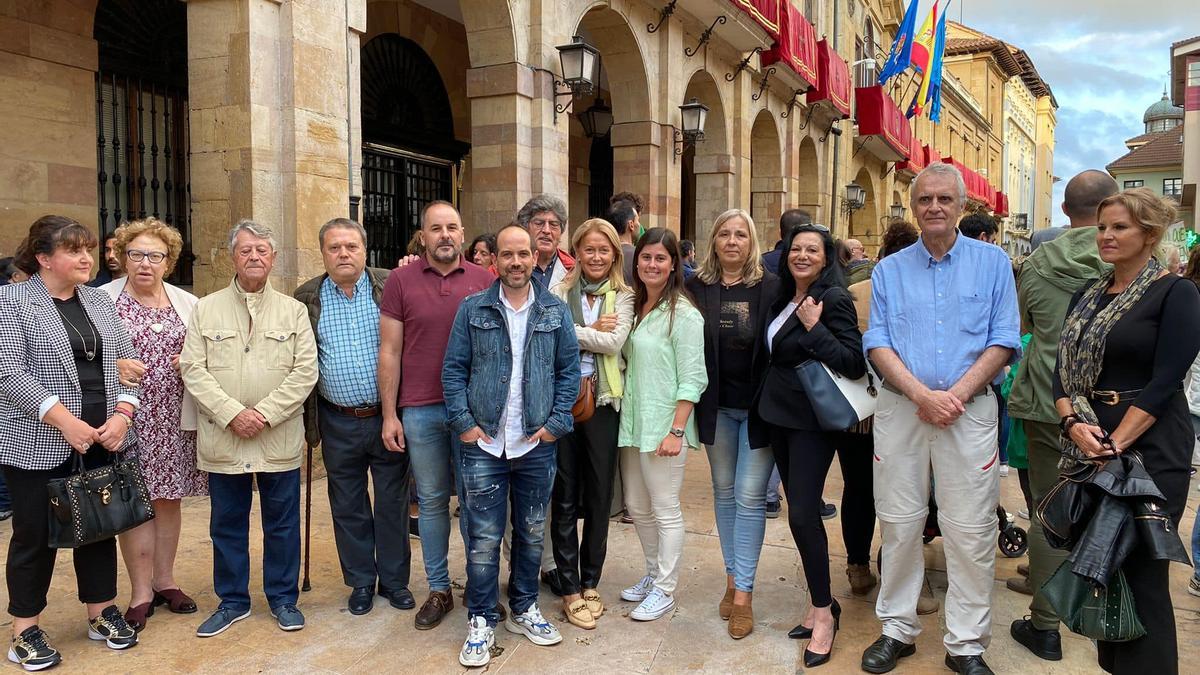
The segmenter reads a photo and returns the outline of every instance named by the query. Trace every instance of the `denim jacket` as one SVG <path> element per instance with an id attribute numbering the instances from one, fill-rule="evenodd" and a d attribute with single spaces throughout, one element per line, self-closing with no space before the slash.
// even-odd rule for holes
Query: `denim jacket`
<path id="1" fill-rule="evenodd" d="M 500 298 L 500 283 L 498 279 L 489 289 L 467 297 L 460 304 L 454 320 L 443 364 L 442 379 L 449 428 L 456 434 L 462 434 L 477 425 L 490 437 L 500 434 L 499 422 L 509 393 L 507 378 L 512 369 L 510 339 Z M 557 439 L 573 431 L 572 408 L 576 400 L 580 379 L 579 348 L 568 306 L 543 288 L 531 288 L 533 295 L 526 338 L 523 389 L 523 430 L 530 436 L 543 427 Z"/>

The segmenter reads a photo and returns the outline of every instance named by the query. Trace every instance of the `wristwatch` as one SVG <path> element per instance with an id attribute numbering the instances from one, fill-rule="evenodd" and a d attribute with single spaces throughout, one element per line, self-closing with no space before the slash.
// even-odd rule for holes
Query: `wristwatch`
<path id="1" fill-rule="evenodd" d="M 683 438 L 685 434 L 685 429 L 678 427 L 672 427 L 669 433 L 674 436 L 678 438 Z"/>

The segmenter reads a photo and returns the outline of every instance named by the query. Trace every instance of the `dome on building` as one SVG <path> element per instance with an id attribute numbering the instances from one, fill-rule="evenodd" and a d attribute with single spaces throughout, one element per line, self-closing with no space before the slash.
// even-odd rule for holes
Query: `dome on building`
<path id="1" fill-rule="evenodd" d="M 1143 121 L 1146 126 L 1146 133 L 1156 132 L 1168 130 L 1182 124 L 1184 116 L 1183 108 L 1172 104 L 1165 90 L 1161 99 L 1148 107 L 1143 117 Z"/>

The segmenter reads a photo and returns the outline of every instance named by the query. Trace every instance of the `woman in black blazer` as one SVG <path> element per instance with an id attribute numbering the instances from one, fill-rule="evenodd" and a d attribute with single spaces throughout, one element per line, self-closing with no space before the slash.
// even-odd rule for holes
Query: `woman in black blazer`
<path id="1" fill-rule="evenodd" d="M 763 383 L 754 404 L 754 425 L 765 423 L 789 503 L 789 524 L 803 562 L 812 605 L 802 624 L 792 631 L 793 637 L 812 637 L 803 655 L 806 667 L 817 667 L 830 659 L 841 608 L 831 596 L 827 537 L 820 514 L 822 489 L 835 451 L 835 435 L 821 430 L 816 414 L 794 369 L 803 362 L 815 359 L 848 378 L 857 379 L 867 371 L 852 297 L 844 287 L 832 239 L 826 228 L 804 224 L 785 236 L 779 271 L 781 289 L 764 318 L 766 326 L 757 357 L 767 364 Z"/>
<path id="2" fill-rule="evenodd" d="M 29 671 L 52 667 L 62 659 L 38 625 L 54 570 L 56 550 L 48 545 L 47 482 L 71 474 L 73 454 L 81 453 L 87 469 L 110 463 L 109 453 L 126 447 L 134 436 L 129 431 L 138 401 L 137 390 L 120 385 L 115 360 L 136 358 L 131 338 L 117 316 L 113 302 L 105 291 L 87 286 L 93 265 L 91 251 L 98 245 L 95 235 L 76 221 L 60 216 L 44 216 L 34 223 L 18 249 L 17 265 L 32 276 L 28 281 L 0 288 L 0 465 L 12 496 L 13 528 L 7 559 L 8 612 L 13 618 L 13 638 L 7 657 Z M 117 569 L 114 537 L 74 549 L 72 554 L 80 601 L 87 605 L 88 637 L 119 651 L 137 644 L 137 637 L 115 605 Z"/>
<path id="3" fill-rule="evenodd" d="M 763 269 L 754 222 L 748 212 L 734 208 L 717 216 L 700 270 L 686 282 L 704 318 L 705 361 L 709 383 L 695 409 L 699 438 L 706 448 L 713 482 L 715 516 L 727 578 L 723 597 L 719 604 L 719 616 L 727 621 L 727 632 L 735 639 L 745 638 L 753 629 L 752 591 L 765 531 L 765 495 L 774 462 L 766 433 L 749 436 L 749 406 L 762 380 L 762 361 L 756 370 L 754 356 L 766 322 L 762 320 L 778 292 L 779 278 Z"/>

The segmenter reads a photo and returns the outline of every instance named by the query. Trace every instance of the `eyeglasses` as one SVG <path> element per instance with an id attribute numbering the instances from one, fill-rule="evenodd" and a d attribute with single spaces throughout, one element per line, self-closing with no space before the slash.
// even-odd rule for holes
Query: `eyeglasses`
<path id="1" fill-rule="evenodd" d="M 535 231 L 547 229 L 562 229 L 562 223 L 556 220 L 547 220 L 537 219 L 529 222 Z"/>
<path id="2" fill-rule="evenodd" d="M 148 259 L 151 264 L 161 264 L 167 258 L 167 254 L 159 251 L 144 251 L 131 249 L 126 251 L 126 256 L 131 262 L 138 263 L 142 262 L 144 259 Z"/>

